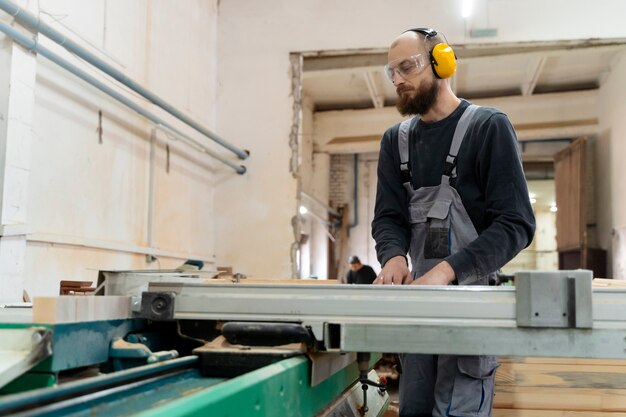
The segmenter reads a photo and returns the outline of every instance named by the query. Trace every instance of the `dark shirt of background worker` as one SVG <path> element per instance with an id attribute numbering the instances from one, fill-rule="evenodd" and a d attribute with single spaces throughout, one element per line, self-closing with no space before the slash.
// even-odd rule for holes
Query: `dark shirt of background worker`
<path id="1" fill-rule="evenodd" d="M 348 261 L 350 269 L 346 275 L 346 283 L 351 284 L 371 284 L 375 279 L 377 275 L 372 268 L 368 265 L 363 265 L 360 260 L 357 256 L 351 256 Z"/>

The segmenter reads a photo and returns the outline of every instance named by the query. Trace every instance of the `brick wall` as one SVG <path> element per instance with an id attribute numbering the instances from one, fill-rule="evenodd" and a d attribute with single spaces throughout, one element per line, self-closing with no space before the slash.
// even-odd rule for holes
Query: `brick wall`
<path id="1" fill-rule="evenodd" d="M 337 207 L 351 203 L 353 188 L 354 164 L 354 155 L 350 154 L 334 154 L 336 155 L 331 155 L 330 166 L 329 198 L 331 207 L 337 208 Z"/>

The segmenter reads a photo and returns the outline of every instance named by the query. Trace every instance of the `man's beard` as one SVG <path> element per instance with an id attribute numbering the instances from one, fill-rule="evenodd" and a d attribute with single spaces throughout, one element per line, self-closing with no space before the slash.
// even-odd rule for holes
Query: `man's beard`
<path id="1" fill-rule="evenodd" d="M 432 107 L 436 100 L 439 89 L 439 85 L 434 78 L 428 86 L 427 80 L 422 81 L 419 86 L 416 93 L 412 96 L 411 94 L 403 93 L 398 95 L 399 98 L 396 104 L 396 108 L 403 116 L 414 115 L 422 115 L 427 113 Z"/>

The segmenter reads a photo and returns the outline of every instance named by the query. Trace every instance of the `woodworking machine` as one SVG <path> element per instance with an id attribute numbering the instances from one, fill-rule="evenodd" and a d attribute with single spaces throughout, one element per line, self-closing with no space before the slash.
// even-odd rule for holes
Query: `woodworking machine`
<path id="1" fill-rule="evenodd" d="M 390 400 L 384 385 L 370 369 L 379 355 L 370 352 L 609 358 L 626 358 L 626 290 L 593 288 L 591 271 L 525 272 L 516 274 L 514 287 L 451 286 L 434 287 L 307 284 L 262 284 L 247 280 L 215 283 L 193 273 L 133 272 L 102 274 L 105 295 L 128 295 L 133 317 L 120 320 L 51 324 L 21 323 L 0 324 L 0 372 L 0 415 L 19 413 L 26 415 L 109 415 L 182 416 L 193 415 L 238 416 L 382 416 Z"/>

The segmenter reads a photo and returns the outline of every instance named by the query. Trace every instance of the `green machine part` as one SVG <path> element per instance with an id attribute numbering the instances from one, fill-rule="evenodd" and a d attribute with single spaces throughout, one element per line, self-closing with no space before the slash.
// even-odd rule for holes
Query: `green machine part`
<path id="1" fill-rule="evenodd" d="M 9 394 L 52 386 L 56 384 L 58 373 L 65 370 L 97 365 L 109 360 L 109 347 L 112 340 L 118 337 L 122 337 L 131 332 L 144 329 L 143 320 L 131 319 L 119 320 L 71 323 L 49 324 L 0 323 L 0 336 L 5 329 L 26 329 L 36 327 L 50 330 L 52 338 L 52 344 L 53 354 L 27 372 L 5 386 L 0 388 L 0 395 Z"/>
<path id="2" fill-rule="evenodd" d="M 229 417 L 251 416 L 264 417 L 289 416 L 294 417 L 312 417 L 318 414 L 358 379 L 357 363 L 352 364 L 331 376 L 316 386 L 310 386 L 310 361 L 306 356 L 287 359 L 215 385 L 207 389 L 165 404 L 156 409 L 152 409 L 138 415 L 142 417 L 190 417 L 194 416 Z M 370 390 L 368 395 L 377 395 L 374 390 Z M 381 412 L 385 411 L 386 405 Z"/>

